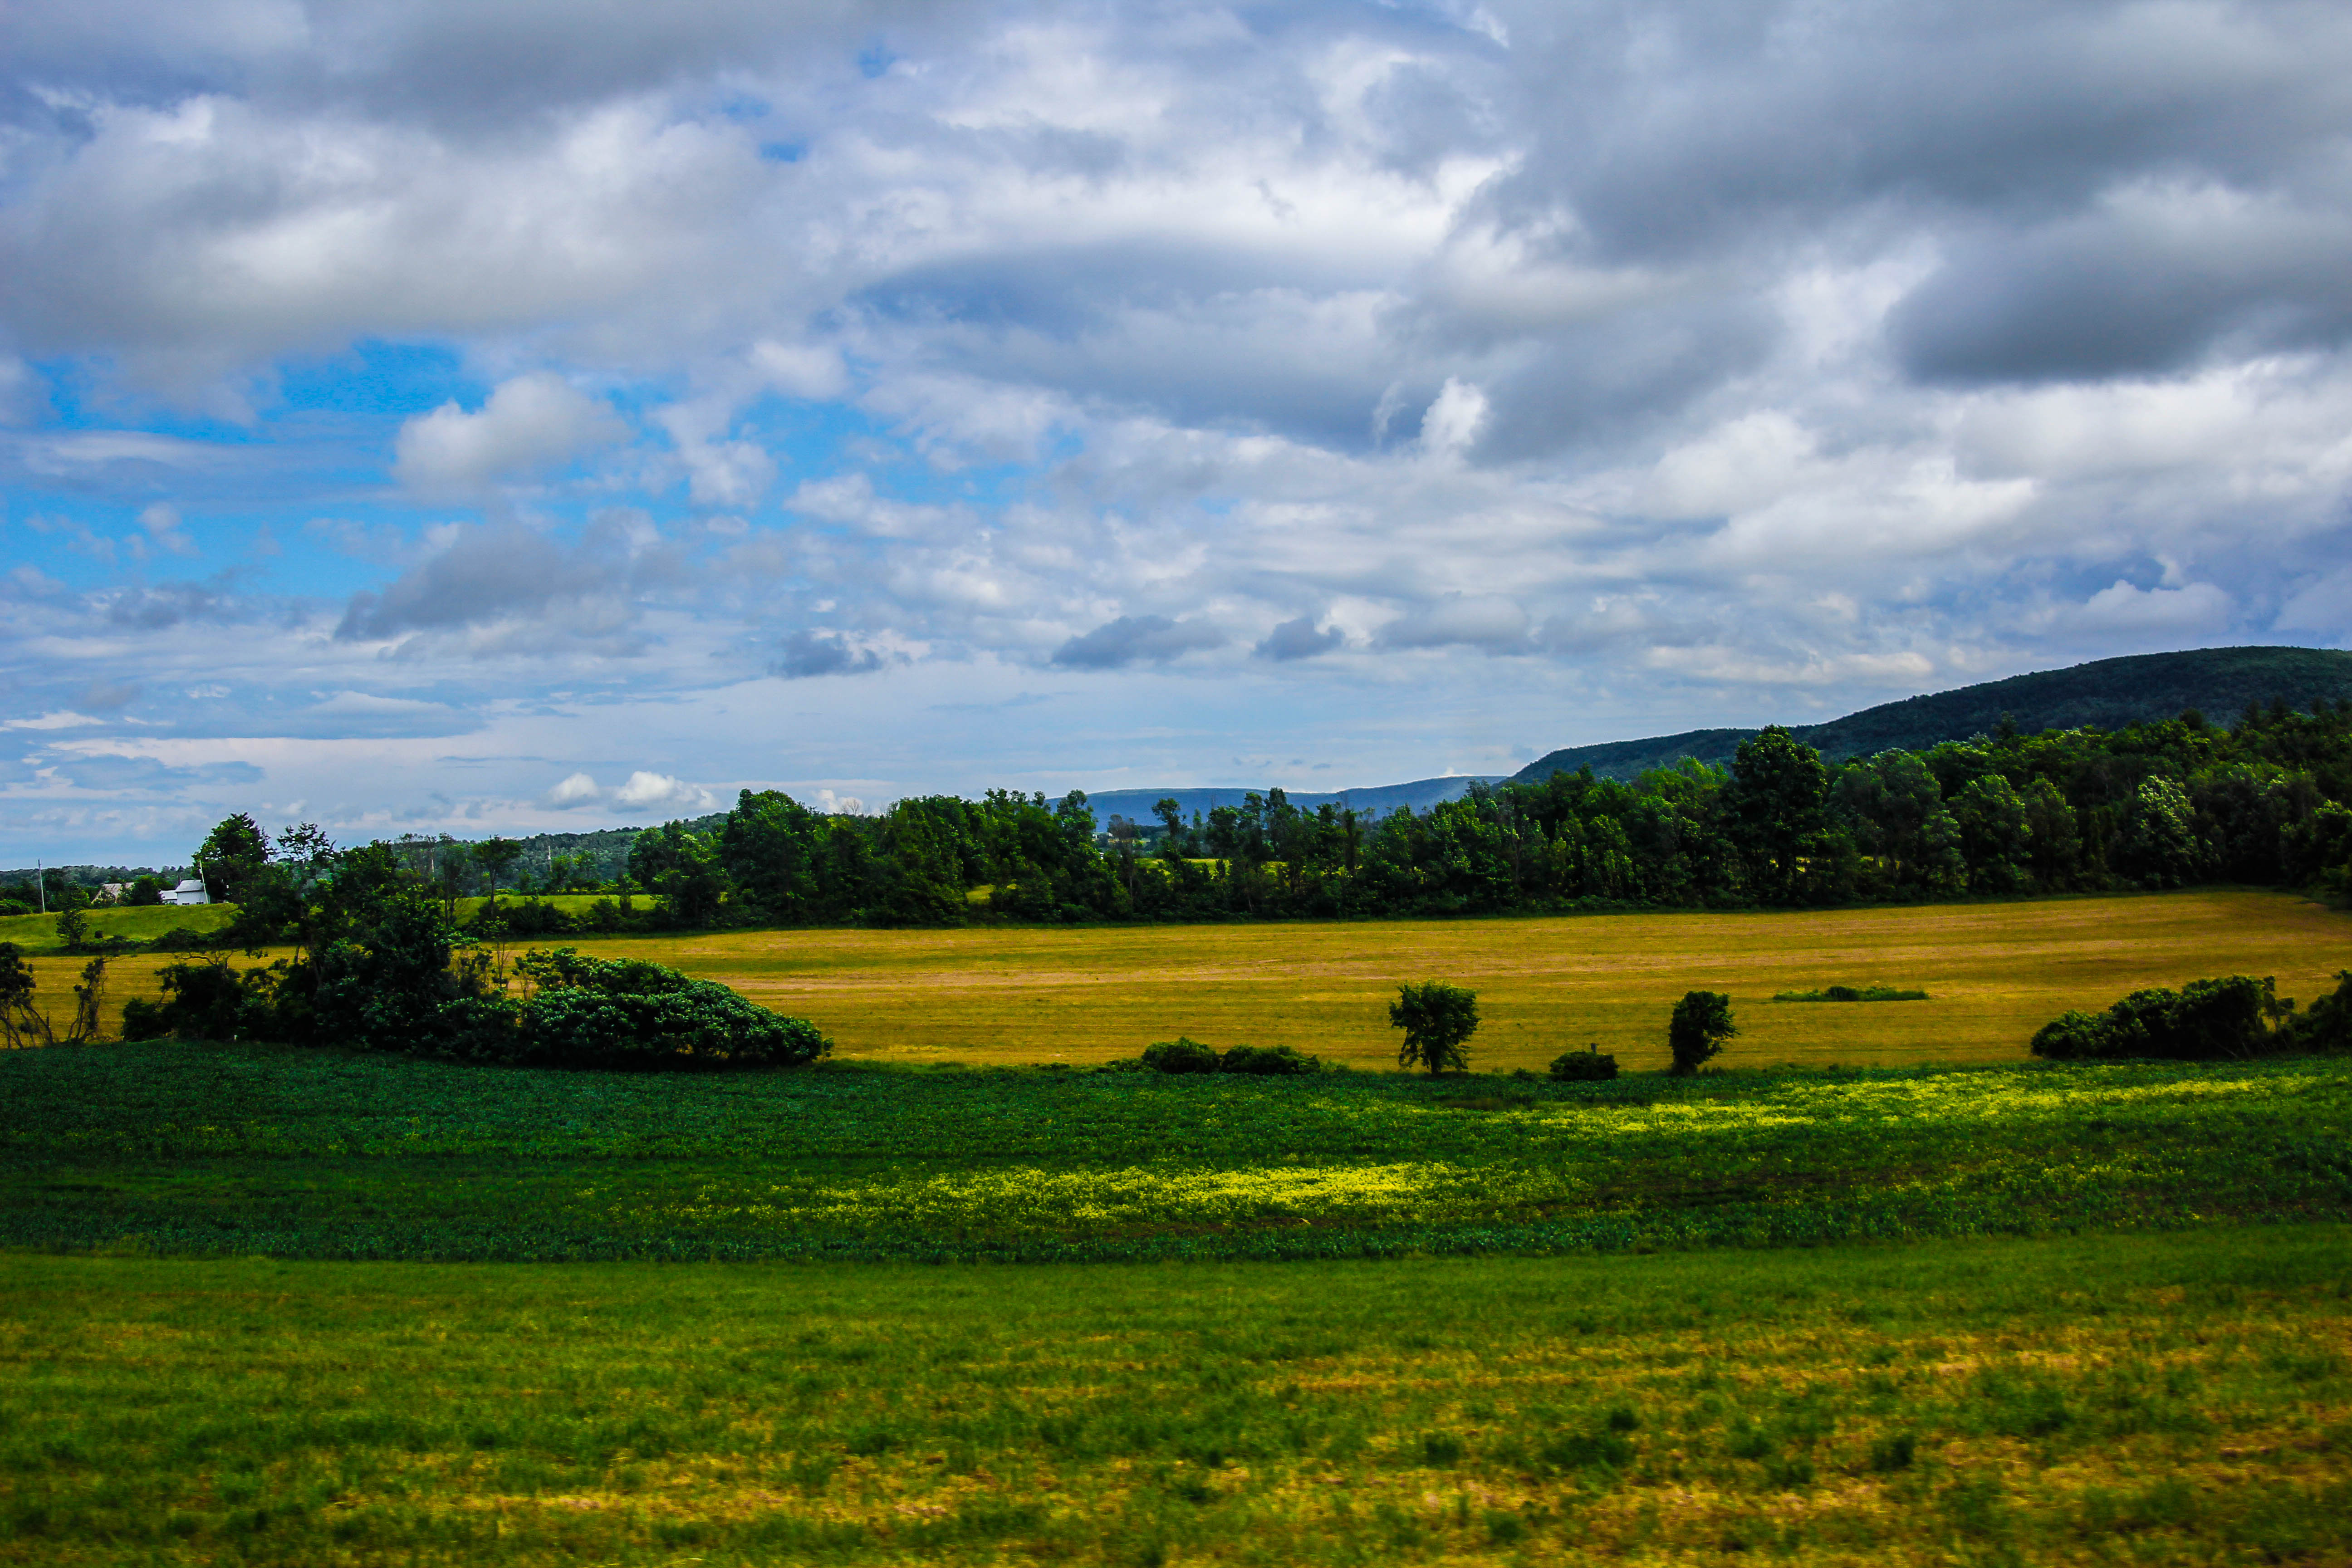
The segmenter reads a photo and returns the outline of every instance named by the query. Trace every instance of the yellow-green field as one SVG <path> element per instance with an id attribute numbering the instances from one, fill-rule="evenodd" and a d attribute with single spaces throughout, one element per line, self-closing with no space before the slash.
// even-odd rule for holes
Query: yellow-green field
<path id="1" fill-rule="evenodd" d="M 0 1563 L 614 1565 L 1492 1563 L 2343 1563 L 2352 1548 L 2352 1326 L 2342 1279 L 2342 1226 L 1633 1258 L 1166 1267 L 441 1266 L 0 1257 Z"/>
<path id="2" fill-rule="evenodd" d="M 2102 1007 L 2132 989 L 2232 973 L 2277 976 L 2282 993 L 2309 1000 L 2352 963 L 2352 918 L 2296 896 L 2257 890 L 2199 890 L 2168 894 L 1827 911 L 1205 926 L 762 931 L 701 935 L 566 939 L 606 955 L 652 958 L 730 984 L 767 1005 L 816 1019 L 847 1056 L 900 1059 L 1086 1063 L 1135 1055 L 1146 1043 L 1183 1034 L 1215 1044 L 1285 1045 L 1363 1067 L 1394 1060 L 1385 1007 L 1397 982 L 1442 977 L 1479 990 L 1484 1024 L 1472 1047 L 1480 1070 L 1540 1069 L 1558 1052 L 1595 1043 L 1632 1068 L 1664 1065 L 1664 1022 L 1674 1001 L 1691 988 L 1731 993 L 1741 1029 L 1726 1064 L 1889 1065 L 2018 1060 L 2035 1029 L 2069 1007 Z M 1926 988 L 1928 1002 L 1803 1005 L 1769 1003 L 1771 994 L 1833 984 Z M 109 986 L 113 1017 L 127 996 L 152 994 L 161 954 L 114 960 Z M 79 960 L 33 958 L 45 1001 L 64 1016 Z M 23 934 L 0 937 L 54 950 L 54 930 L 33 917 Z M 101 914 L 99 930 L 159 910 Z"/>
<path id="3" fill-rule="evenodd" d="M 1183 1034 L 1215 1044 L 1285 1045 L 1364 1067 L 1394 1061 L 1386 1006 L 1397 982 L 1441 977 L 1478 989 L 1483 1022 L 1472 1053 L 1480 1070 L 1539 1069 L 1560 1051 L 1595 1042 L 1630 1068 L 1664 1065 L 1664 1027 L 1672 1003 L 1691 988 L 1730 992 L 1741 1030 L 1726 1062 L 1868 1065 L 2019 1060 L 2035 1029 L 2069 1007 L 2104 1006 L 2134 988 L 2239 972 L 2277 976 L 2283 993 L 2309 1000 L 2352 963 L 2352 918 L 2290 895 L 2250 890 L 1818 912 L 1624 915 L 1555 919 L 1121 928 L 769 931 L 604 941 L 597 952 L 656 959 L 731 984 L 766 1005 L 815 1018 L 846 1055 L 914 1059 L 1091 1062 L 1136 1054 L 1145 1044 Z M 1804 1005 L 1769 1003 L 1772 993 L 1841 983 L 1927 988 L 1929 1002 Z"/>

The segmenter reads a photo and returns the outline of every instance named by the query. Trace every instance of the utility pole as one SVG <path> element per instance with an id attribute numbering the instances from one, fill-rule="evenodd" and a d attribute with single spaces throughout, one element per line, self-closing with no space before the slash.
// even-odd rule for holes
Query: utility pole
<path id="1" fill-rule="evenodd" d="M 40 912 L 46 915 L 46 875 L 40 859 L 37 857 L 37 888 L 38 891 Z"/>

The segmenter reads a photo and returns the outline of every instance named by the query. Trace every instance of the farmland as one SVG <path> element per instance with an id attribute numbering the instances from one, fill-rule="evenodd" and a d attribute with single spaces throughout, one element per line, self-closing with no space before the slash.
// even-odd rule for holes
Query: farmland
<path id="1" fill-rule="evenodd" d="M 0 1245 L 383 1258 L 1196 1258 L 1775 1244 L 2344 1215 L 2352 1206 L 2352 1075 L 2336 1060 L 1738 1072 L 1681 1080 L 1647 1073 L 1597 1085 L 1349 1072 L 1277 1079 L 1026 1069 L 895 1069 L 853 1064 L 820 1070 L 681 1076 L 475 1067 L 328 1050 L 162 1042 L 0 1054 Z"/>
<path id="2" fill-rule="evenodd" d="M 1759 1253 L 1158 1268 L 452 1267 L 17 1257 L 0 1276 L 0 1562 L 21 1563 L 1045 1563 L 1696 1562 L 2336 1562 L 2352 1551 L 2352 1316 L 2341 1269 L 2352 1234 L 2334 1226 Z"/>
<path id="3" fill-rule="evenodd" d="M 847 1057 L 901 1062 L 1103 1062 L 1181 1033 L 1218 1045 L 1286 1046 L 1364 1068 L 1394 1060 L 1384 1008 L 1397 981 L 1441 977 L 1478 989 L 1484 1020 L 1472 1059 L 1481 1070 L 1540 1069 L 1555 1054 L 1593 1043 L 1636 1068 L 1664 1065 L 1663 1022 L 1675 999 L 1694 987 L 1731 993 L 1741 1030 L 1731 1062 L 1846 1066 L 2019 1061 L 2034 1029 L 2069 1007 L 2100 1007 L 2135 988 L 2235 972 L 2277 976 L 2282 994 L 2314 997 L 2352 962 L 2352 920 L 2304 899 L 2258 890 L 2198 890 L 2155 895 L 1779 913 L 1687 913 L 1439 921 L 1399 921 L 1170 927 L 985 927 L 932 931 L 799 930 L 571 940 L 603 955 L 646 957 L 724 982 L 767 1005 L 815 1019 Z M 1927 989 L 1930 1001 L 1864 1008 L 1773 1005 L 1770 995 L 1836 984 Z M 21 933 L 51 1005 L 66 1000 L 77 962 L 37 953 L 54 945 L 54 930 L 29 920 Z M 113 1005 L 152 987 L 159 956 L 115 961 Z"/>

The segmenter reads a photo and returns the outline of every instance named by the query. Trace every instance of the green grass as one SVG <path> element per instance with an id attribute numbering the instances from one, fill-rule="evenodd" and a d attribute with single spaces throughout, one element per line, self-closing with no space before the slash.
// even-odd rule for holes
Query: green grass
<path id="1" fill-rule="evenodd" d="M 2218 1066 L 2129 1064 L 1626 1076 L 1604 1084 L 1349 1072 L 1291 1079 L 1022 1070 L 831 1070 L 685 1076 L 487 1068 L 320 1050 L 152 1043 L 0 1055 L 0 1245 L 386 1258 L 1304 1258 L 1426 1251 L 1565 1250 L 1778 1244 L 2342 1215 L 2352 1209 L 2352 1063 L 2304 1059 Z"/>
<path id="2" fill-rule="evenodd" d="M 1144 1267 L 434 1266 L 0 1257 L 0 1563 L 434 1564 L 1704 1563 L 2337 1563 L 2352 1553 L 2352 1312 L 2343 1272 L 2352 1231 L 2334 1225 L 2168 1236 L 1665 1257 Z"/>
<path id="3" fill-rule="evenodd" d="M 91 909 L 83 911 L 91 935 L 98 937 L 117 936 L 134 941 L 151 941 L 180 926 L 208 932 L 228 924 L 237 913 L 234 906 L 218 904 L 188 907 L 161 906 Z M 63 952 L 55 913 L 0 917 L 0 941 L 15 944 L 28 953 L 50 954 Z"/>

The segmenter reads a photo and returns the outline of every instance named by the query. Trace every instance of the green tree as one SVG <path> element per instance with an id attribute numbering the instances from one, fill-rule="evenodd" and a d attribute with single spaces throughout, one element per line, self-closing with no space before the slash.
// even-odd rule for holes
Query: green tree
<path id="1" fill-rule="evenodd" d="M 213 829 L 195 857 L 199 875 L 205 881 L 208 897 L 215 902 L 240 902 L 249 882 L 261 876 L 272 858 L 273 849 L 269 837 L 249 814 L 239 813 L 224 819 Z"/>
<path id="2" fill-rule="evenodd" d="M 1795 740 L 1787 729 L 1776 725 L 1740 743 L 1736 753 L 1732 784 L 1726 794 L 1731 836 L 1747 866 L 1749 886 L 1759 899 L 1769 902 L 1794 902 L 1806 883 L 1806 861 L 1824 850 L 1826 773 L 1818 752 Z"/>
<path id="3" fill-rule="evenodd" d="M 488 881 L 490 898 L 495 900 L 500 882 L 522 854 L 522 846 L 517 842 L 495 836 L 475 845 L 471 851 L 472 858 L 484 872 Z"/>
<path id="4" fill-rule="evenodd" d="M 1398 999 L 1390 1005 L 1391 1025 L 1405 1033 L 1398 1054 L 1401 1068 L 1423 1067 L 1433 1075 L 1445 1069 L 1467 1070 L 1466 1042 L 1477 1028 L 1476 992 L 1433 980 L 1421 984 L 1400 984 Z"/>
<path id="5" fill-rule="evenodd" d="M 1969 783 L 1956 797 L 1951 810 L 1960 828 L 1971 889 L 1982 892 L 2010 892 L 2028 888 L 2032 880 L 2031 816 L 2028 804 L 2003 775 L 1990 773 Z"/>
<path id="6" fill-rule="evenodd" d="M 1737 1036 L 1728 994 L 1693 990 L 1676 1004 L 1670 1019 L 1668 1034 L 1673 1074 L 1685 1076 L 1696 1073 L 1702 1065 L 1720 1053 L 1723 1040 Z"/>

